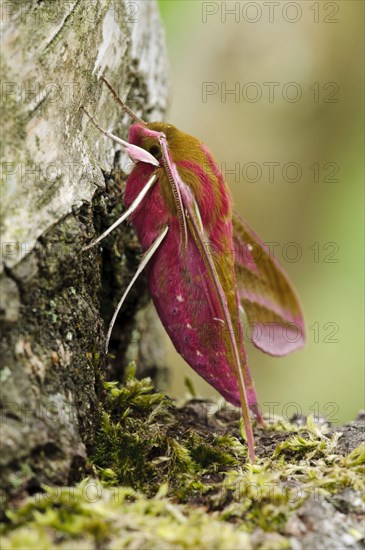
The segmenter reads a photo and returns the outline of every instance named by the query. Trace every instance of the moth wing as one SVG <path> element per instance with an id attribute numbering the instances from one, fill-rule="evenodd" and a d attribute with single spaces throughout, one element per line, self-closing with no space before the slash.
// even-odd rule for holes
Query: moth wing
<path id="1" fill-rule="evenodd" d="M 266 353 L 276 356 L 285 355 L 304 346 L 305 340 L 305 324 L 300 302 L 283 269 L 268 248 L 242 218 L 234 211 L 233 220 L 233 237 L 235 260 L 235 269 L 239 298 L 252 330 L 251 338 L 254 345 Z"/>
<path id="2" fill-rule="evenodd" d="M 198 206 L 193 195 L 188 186 L 184 183 L 179 174 L 176 164 L 171 160 L 165 139 L 160 140 L 165 167 L 167 166 L 171 177 L 171 184 L 174 185 L 178 193 L 178 199 L 181 205 L 181 211 L 187 220 L 187 228 L 189 228 L 189 237 L 193 239 L 197 249 L 205 266 L 206 279 L 210 281 L 217 303 L 218 302 L 228 339 L 226 351 L 226 357 L 231 356 L 232 368 L 235 373 L 240 395 L 242 416 L 246 434 L 248 449 L 251 462 L 254 462 L 254 440 L 251 422 L 249 412 L 248 399 L 245 381 L 245 373 L 247 379 L 248 366 L 245 370 L 242 366 L 240 352 L 229 309 L 226 295 L 215 265 L 209 243 L 204 231 Z"/>

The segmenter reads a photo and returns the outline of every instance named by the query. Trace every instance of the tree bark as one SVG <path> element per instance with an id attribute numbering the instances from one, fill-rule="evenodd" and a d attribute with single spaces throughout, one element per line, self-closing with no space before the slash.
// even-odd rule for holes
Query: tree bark
<path id="1" fill-rule="evenodd" d="M 122 193 L 129 160 L 112 141 L 106 139 L 94 128 L 80 108 L 81 103 L 94 113 L 102 126 L 125 138 L 131 121 L 120 110 L 97 77 L 105 75 L 131 107 L 144 117 L 162 119 L 167 103 L 166 55 L 162 30 L 155 1 L 78 0 L 71 2 L 49 2 L 6 2 L 3 7 L 2 76 L 3 133 L 2 138 L 2 271 L 1 278 L 2 358 L 1 382 L 2 420 L 2 492 L 13 496 L 22 488 L 30 492 L 38 490 L 42 483 L 66 485 L 81 476 L 99 422 L 100 378 L 108 363 L 103 352 L 106 324 L 136 265 L 139 245 L 131 228 L 122 227 L 100 247 L 83 253 L 82 247 L 120 216 L 122 209 Z M 141 351 L 135 338 L 135 315 L 148 302 L 142 279 L 115 331 L 111 349 L 117 352 L 119 369 L 126 359 Z M 152 370 L 163 362 L 157 351 L 155 361 L 153 347 L 147 345 L 149 366 Z M 139 312 L 141 326 L 145 317 Z"/>

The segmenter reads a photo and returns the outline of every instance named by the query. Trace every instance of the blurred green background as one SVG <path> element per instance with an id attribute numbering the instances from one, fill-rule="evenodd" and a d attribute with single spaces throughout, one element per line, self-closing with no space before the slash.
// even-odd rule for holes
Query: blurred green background
<path id="1" fill-rule="evenodd" d="M 262 2 L 203 2 L 196 0 L 160 0 L 160 11 L 165 24 L 172 86 L 169 121 L 184 131 L 202 139 L 209 147 L 220 166 L 225 163 L 227 170 L 239 169 L 239 173 L 226 175 L 237 208 L 265 242 L 277 242 L 276 254 L 298 290 L 304 308 L 308 332 L 308 342 L 305 349 L 283 358 L 272 358 L 247 345 L 250 362 L 263 411 L 291 416 L 294 412 L 322 414 L 334 422 L 351 420 L 364 405 L 363 212 L 363 72 L 364 4 L 357 1 L 325 2 L 281 2 L 273 8 Z M 184 377 L 189 376 L 200 396 L 217 398 L 217 393 L 187 366 L 169 342 L 169 362 L 173 367 L 171 394 L 181 398 L 186 392 Z M 240 96 L 224 95 L 224 85 L 228 91 L 238 85 Z M 214 93 L 203 98 L 202 92 L 206 84 Z M 267 163 L 279 163 L 271 177 Z"/>

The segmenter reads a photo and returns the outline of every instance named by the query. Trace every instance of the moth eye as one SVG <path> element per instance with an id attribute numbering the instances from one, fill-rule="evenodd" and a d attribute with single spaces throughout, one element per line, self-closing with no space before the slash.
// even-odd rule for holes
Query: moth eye
<path id="1" fill-rule="evenodd" d="M 149 151 L 153 157 L 154 156 L 156 158 L 160 156 L 161 152 L 160 147 L 157 145 L 155 144 L 150 147 Z"/>

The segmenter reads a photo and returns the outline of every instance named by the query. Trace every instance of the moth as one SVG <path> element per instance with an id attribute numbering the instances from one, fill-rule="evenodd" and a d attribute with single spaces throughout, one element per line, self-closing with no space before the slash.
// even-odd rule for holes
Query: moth
<path id="1" fill-rule="evenodd" d="M 136 231 L 144 253 L 140 265 L 120 301 L 111 321 L 106 340 L 107 351 L 113 326 L 126 297 L 140 273 L 146 268 L 149 289 L 158 314 L 176 349 L 191 367 L 219 392 L 228 402 L 241 407 L 250 461 L 254 462 L 254 440 L 249 409 L 262 422 L 254 385 L 246 357 L 243 328 L 250 326 L 252 343 L 266 353 L 277 356 L 284 355 L 304 345 L 305 335 L 303 315 L 298 298 L 282 268 L 265 245 L 233 208 L 231 194 L 217 165 L 207 148 L 201 141 L 164 122 L 145 122 L 125 105 L 105 78 L 101 77 L 122 109 L 132 118 L 128 142 L 101 128 L 84 107 L 84 112 L 101 132 L 124 148 L 135 165 L 127 180 L 124 196 L 125 212 L 111 227 L 85 248 L 95 246 L 128 217 Z"/>

